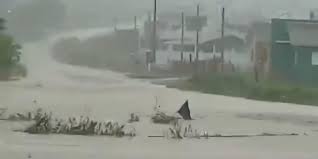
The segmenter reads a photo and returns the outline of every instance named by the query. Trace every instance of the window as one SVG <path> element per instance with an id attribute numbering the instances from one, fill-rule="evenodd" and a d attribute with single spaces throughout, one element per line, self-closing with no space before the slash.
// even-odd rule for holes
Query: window
<path id="1" fill-rule="evenodd" d="M 313 52 L 312 55 L 312 65 L 318 65 L 318 52 Z"/>

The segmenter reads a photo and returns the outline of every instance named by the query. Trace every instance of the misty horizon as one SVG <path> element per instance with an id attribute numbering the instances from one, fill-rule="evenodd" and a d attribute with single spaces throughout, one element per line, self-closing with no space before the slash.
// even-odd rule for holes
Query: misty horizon
<path id="1" fill-rule="evenodd" d="M 180 1 L 162 0 L 158 0 L 158 13 L 170 12 L 174 12 L 178 13 L 183 11 L 191 13 L 195 13 L 195 5 L 200 3 L 202 14 L 206 14 L 213 21 L 219 20 L 221 6 L 225 6 L 227 19 L 228 18 L 236 23 L 248 23 L 255 20 L 264 20 L 274 18 L 295 18 L 308 19 L 310 10 L 317 9 L 312 6 L 318 3 L 313 0 L 300 1 L 294 0 L 282 0 L 278 1 L 274 0 L 267 1 L 255 0 L 224 0 L 222 3 L 221 0 L 184 0 Z M 140 18 L 153 10 L 153 0 L 119 0 L 115 1 L 107 0 L 61 0 L 65 5 L 67 10 L 66 23 L 72 23 L 80 25 L 95 26 L 108 24 L 113 24 L 114 18 L 117 18 L 119 22 L 127 21 L 132 19 L 132 16 L 136 16 Z M 2 0 L 1 2 L 0 13 L 4 13 L 8 10 L 14 10 L 15 7 L 24 3 L 28 3 L 35 0 Z"/>

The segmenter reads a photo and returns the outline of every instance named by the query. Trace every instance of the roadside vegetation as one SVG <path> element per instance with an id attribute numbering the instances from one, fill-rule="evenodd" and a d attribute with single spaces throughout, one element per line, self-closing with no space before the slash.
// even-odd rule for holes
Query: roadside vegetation
<path id="1" fill-rule="evenodd" d="M 278 81 L 267 81 L 255 82 L 252 77 L 245 74 L 231 74 L 213 73 L 213 74 L 197 76 L 185 81 L 179 81 L 169 84 L 168 87 L 178 88 L 185 90 L 192 90 L 201 92 L 205 93 L 221 95 L 237 97 L 241 97 L 249 99 L 265 101 L 278 102 L 291 103 L 309 105 L 314 105 L 318 106 L 318 88 L 288 82 Z"/>
<path id="2" fill-rule="evenodd" d="M 5 24 L 5 20 L 0 18 L 0 80 L 8 80 L 13 76 L 26 76 L 26 69 L 19 63 L 20 59 L 21 51 L 20 53 L 21 47 L 21 46 L 15 42 L 15 40 L 9 35 L 5 33 L 5 28 L 6 30 Z"/>

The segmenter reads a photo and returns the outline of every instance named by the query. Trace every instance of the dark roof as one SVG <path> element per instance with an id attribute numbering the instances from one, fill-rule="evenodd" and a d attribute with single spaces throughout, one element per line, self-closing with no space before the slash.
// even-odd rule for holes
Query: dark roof
<path id="1" fill-rule="evenodd" d="M 290 38 L 290 43 L 295 46 L 312 47 L 318 47 L 318 22 L 314 21 L 308 21 L 304 22 L 292 21 L 294 22 L 289 22 L 287 23 L 288 27 L 288 30 Z"/>

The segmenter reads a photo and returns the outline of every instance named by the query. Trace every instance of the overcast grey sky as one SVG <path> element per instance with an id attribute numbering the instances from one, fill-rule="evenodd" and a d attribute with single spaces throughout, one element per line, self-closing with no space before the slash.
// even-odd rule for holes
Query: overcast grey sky
<path id="1" fill-rule="evenodd" d="M 290 18 L 307 18 L 309 13 L 309 9 L 315 9 L 316 5 L 318 9 L 318 0 L 158 0 L 158 12 L 169 10 L 181 10 L 185 9 L 189 10 L 193 6 L 198 3 L 202 4 L 202 8 L 207 12 L 212 15 L 218 14 L 218 10 L 223 3 L 226 7 L 229 16 L 242 15 L 243 17 L 247 15 L 254 16 L 263 16 L 267 18 L 274 17 L 278 17 L 285 12 L 289 12 Z M 138 14 L 144 14 L 148 11 L 152 9 L 153 0 L 63 0 L 71 9 L 73 14 L 78 13 L 90 12 L 90 14 L 95 14 L 102 13 L 100 14 L 115 13 L 124 16 L 126 11 L 127 12 L 126 16 L 133 13 Z"/>
<path id="2" fill-rule="evenodd" d="M 228 18 L 237 21 L 242 21 L 244 22 L 253 19 L 262 19 L 262 17 L 268 18 L 275 17 L 279 17 L 288 11 L 290 18 L 308 18 L 309 11 L 312 9 L 318 8 L 318 0 L 158 0 L 158 12 L 170 11 L 175 10 L 176 12 L 180 12 L 184 10 L 190 10 L 195 11 L 195 4 L 200 3 L 202 7 L 203 12 L 205 12 L 211 17 L 219 18 L 219 9 L 222 4 L 226 6 Z M 134 15 L 141 16 L 145 14 L 153 9 L 153 0 L 61 0 L 67 5 L 69 18 L 76 20 L 99 20 L 109 21 L 112 17 L 116 16 L 122 19 L 129 18 Z M 0 0 L 0 9 L 4 10 L 6 6 L 12 6 L 12 3 L 27 2 L 33 0 Z"/>

